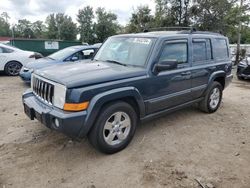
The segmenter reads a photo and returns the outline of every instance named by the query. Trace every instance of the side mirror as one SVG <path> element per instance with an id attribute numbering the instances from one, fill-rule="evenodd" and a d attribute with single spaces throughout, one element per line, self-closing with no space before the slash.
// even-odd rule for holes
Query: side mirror
<path id="1" fill-rule="evenodd" d="M 154 68 L 154 72 L 159 72 L 163 71 L 168 70 L 176 69 L 178 65 L 178 62 L 176 61 L 162 61 L 158 63 L 157 63 Z"/>
<path id="2" fill-rule="evenodd" d="M 78 59 L 78 57 L 74 56 L 71 58 L 71 61 L 77 61 Z"/>

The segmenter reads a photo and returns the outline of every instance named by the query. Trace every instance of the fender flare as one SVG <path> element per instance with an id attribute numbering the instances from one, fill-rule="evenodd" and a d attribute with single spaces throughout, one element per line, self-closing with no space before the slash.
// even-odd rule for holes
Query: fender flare
<path id="1" fill-rule="evenodd" d="M 106 91 L 95 96 L 91 99 L 89 106 L 87 110 L 87 115 L 84 123 L 84 127 L 81 128 L 80 132 L 78 137 L 81 138 L 88 134 L 88 133 L 94 124 L 97 117 L 101 109 L 105 103 L 124 98 L 128 97 L 132 97 L 135 101 L 137 104 L 139 111 L 140 117 L 144 117 L 145 115 L 145 105 L 143 99 L 138 90 L 134 87 L 122 87 L 124 88 L 111 89 L 113 90 Z"/>
<path id="2" fill-rule="evenodd" d="M 216 78 L 221 77 L 227 78 L 226 77 L 226 73 L 223 71 L 217 71 L 213 73 L 212 73 L 209 79 L 207 88 L 204 92 L 204 96 L 205 95 L 212 84 Z"/>

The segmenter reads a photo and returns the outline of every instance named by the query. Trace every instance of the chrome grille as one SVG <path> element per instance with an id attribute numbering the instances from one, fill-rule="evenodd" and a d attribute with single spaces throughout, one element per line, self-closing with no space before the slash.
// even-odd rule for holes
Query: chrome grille
<path id="1" fill-rule="evenodd" d="M 46 102 L 50 104 L 52 104 L 54 93 L 54 85 L 45 81 L 45 80 L 38 78 L 34 76 L 33 75 L 32 84 L 33 93 L 41 99 Z"/>

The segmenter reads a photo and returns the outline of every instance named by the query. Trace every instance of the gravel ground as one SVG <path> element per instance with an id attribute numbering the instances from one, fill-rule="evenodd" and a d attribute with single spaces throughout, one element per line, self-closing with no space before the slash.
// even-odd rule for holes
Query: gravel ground
<path id="1" fill-rule="evenodd" d="M 232 84 L 225 90 L 221 107 L 215 114 L 205 114 L 192 107 L 173 113 L 139 126 L 132 142 L 125 150 L 113 155 L 105 155 L 98 152 L 91 147 L 86 138 L 80 142 L 75 142 L 61 134 L 48 129 L 36 121 L 30 121 L 23 112 L 23 107 L 21 101 L 21 95 L 28 87 L 17 77 L 8 77 L 1 74 L 0 79 L 0 188 L 17 187 L 89 187 L 93 188 L 114 187 L 181 187 L 196 188 L 201 187 L 250 188 L 250 86 L 250 82 L 234 80 Z"/>

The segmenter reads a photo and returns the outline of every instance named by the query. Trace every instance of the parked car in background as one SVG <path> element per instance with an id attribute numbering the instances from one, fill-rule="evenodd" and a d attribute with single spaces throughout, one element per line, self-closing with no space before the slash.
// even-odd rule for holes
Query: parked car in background
<path id="1" fill-rule="evenodd" d="M 94 45 L 89 45 L 73 46 L 65 48 L 52 54 L 48 56 L 35 61 L 33 61 L 25 65 L 21 70 L 19 75 L 24 82 L 29 83 L 31 79 L 31 74 L 36 70 L 54 65 L 67 63 L 71 62 L 75 62 L 87 60 L 90 60 L 96 52 L 101 45 L 102 44 L 96 44 Z"/>
<path id="2" fill-rule="evenodd" d="M 241 60 L 237 66 L 237 75 L 238 79 L 242 80 L 245 79 L 250 79 L 250 55 L 248 55 L 242 60 Z"/>
<path id="3" fill-rule="evenodd" d="M 48 68 L 37 70 L 32 74 L 31 89 L 26 91 L 23 95 L 23 100 L 25 112 L 33 121 L 35 118 L 45 124 L 48 128 L 62 132 L 73 138 L 80 139 L 87 136 L 94 147 L 105 153 L 115 153 L 125 148 L 133 138 L 138 122 L 150 119 L 196 103 L 202 111 L 209 113 L 216 112 L 221 103 L 223 91 L 228 85 L 232 79 L 232 64 L 229 52 L 228 38 L 216 33 L 192 31 L 153 32 L 133 34 L 119 35 L 108 38 L 94 57 L 93 62 L 76 64 L 67 64 L 60 66 L 55 66 L 53 70 Z"/>
<path id="4" fill-rule="evenodd" d="M 7 75 L 13 76 L 17 76 L 19 73 L 23 65 L 24 67 L 28 62 L 33 61 L 37 58 L 43 56 L 40 54 L 35 52 L 27 51 L 22 50 L 8 45 L 2 44 L 0 44 L 0 71 L 4 71 Z"/>

